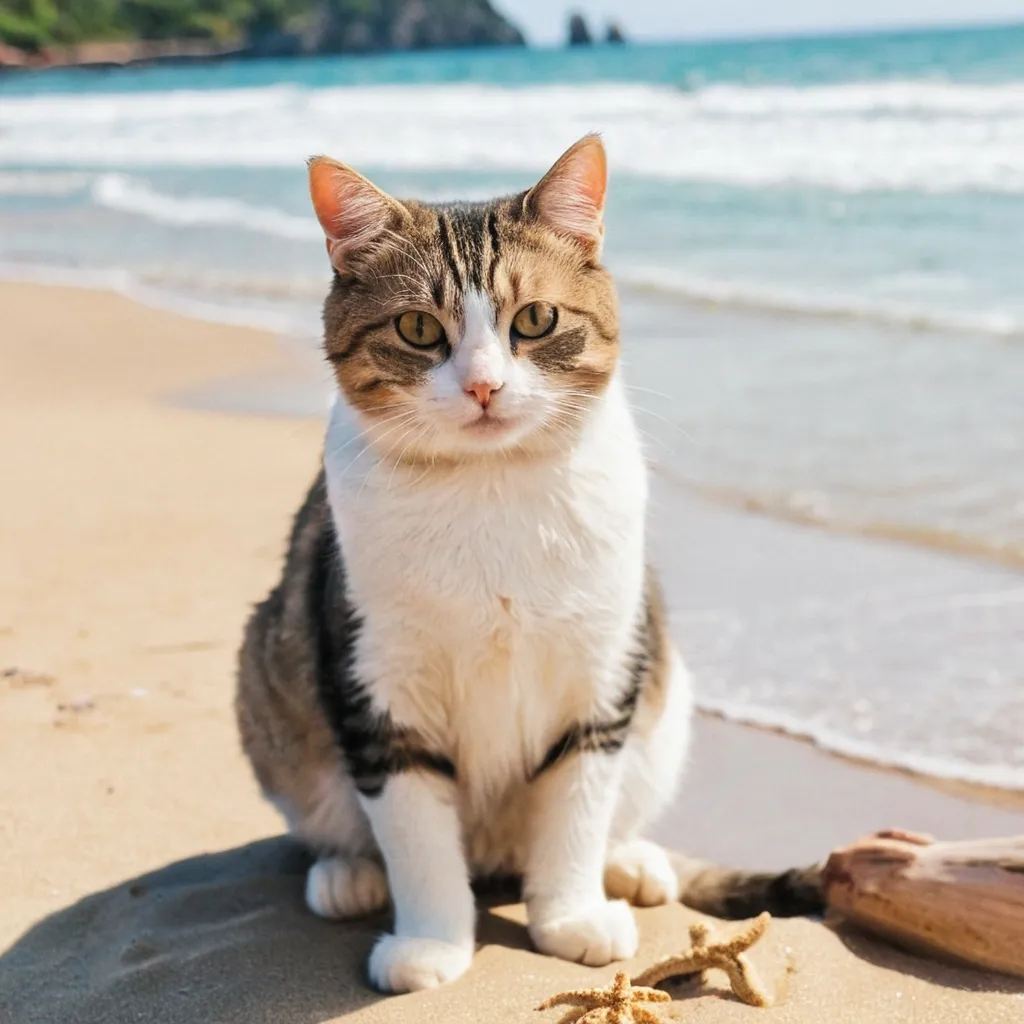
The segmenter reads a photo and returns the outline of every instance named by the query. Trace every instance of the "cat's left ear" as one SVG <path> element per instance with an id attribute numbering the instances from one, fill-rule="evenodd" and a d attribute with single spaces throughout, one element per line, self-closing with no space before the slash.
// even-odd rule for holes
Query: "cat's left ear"
<path id="1" fill-rule="evenodd" d="M 326 157 L 311 158 L 308 165 L 310 194 L 317 217 L 326 235 L 327 249 L 334 267 L 342 273 L 351 255 L 375 240 L 388 229 L 397 227 L 410 216 L 403 206 L 350 167 Z"/>
<path id="2" fill-rule="evenodd" d="M 542 179 L 526 195 L 525 208 L 554 231 L 579 243 L 593 260 L 599 258 L 604 234 L 603 216 L 607 184 L 607 162 L 604 146 L 598 134 L 588 134 L 564 153 Z"/>

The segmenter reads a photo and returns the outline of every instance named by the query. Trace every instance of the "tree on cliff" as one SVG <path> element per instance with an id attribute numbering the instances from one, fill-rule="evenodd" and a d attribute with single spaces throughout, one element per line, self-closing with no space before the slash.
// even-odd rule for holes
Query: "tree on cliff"
<path id="1" fill-rule="evenodd" d="M 102 41 L 196 39 L 221 43 L 255 40 L 272 33 L 288 33 L 301 43 L 300 49 L 320 52 L 444 46 L 523 43 L 522 34 L 492 7 L 489 0 L 0 0 L 0 42 L 34 52 L 50 47 Z"/>

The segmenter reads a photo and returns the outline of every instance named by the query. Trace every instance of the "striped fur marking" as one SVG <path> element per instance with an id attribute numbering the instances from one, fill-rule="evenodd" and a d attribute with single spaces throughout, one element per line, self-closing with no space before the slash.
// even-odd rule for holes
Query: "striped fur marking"
<path id="1" fill-rule="evenodd" d="M 354 649 L 360 625 L 344 598 L 344 570 L 337 552 L 333 528 L 329 523 L 322 532 L 311 577 L 309 596 L 311 620 L 319 626 L 318 687 L 320 702 L 358 791 L 369 798 L 380 795 L 389 776 L 406 771 L 427 770 L 454 780 L 456 775 L 455 766 L 447 757 L 424 749 L 412 731 L 394 726 L 389 714 L 375 711 L 367 688 L 356 676 L 354 670 Z"/>

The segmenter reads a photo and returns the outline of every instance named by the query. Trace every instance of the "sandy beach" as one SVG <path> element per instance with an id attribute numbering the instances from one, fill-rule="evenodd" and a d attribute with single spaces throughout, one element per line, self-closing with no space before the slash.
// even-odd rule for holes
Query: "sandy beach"
<path id="1" fill-rule="evenodd" d="M 562 989 L 608 983 L 616 968 L 593 970 L 541 957 L 530 950 L 519 907 L 498 905 L 482 912 L 480 952 L 469 975 L 447 989 L 386 999 L 365 987 L 364 957 L 385 919 L 338 925 L 313 919 L 301 902 L 304 853 L 280 836 L 281 821 L 261 799 L 239 750 L 231 708 L 235 652 L 244 618 L 277 574 L 289 519 L 318 464 L 321 426 L 317 418 L 247 413 L 245 401 L 210 403 L 195 396 L 234 394 L 315 375 L 269 334 L 200 322 L 144 307 L 113 293 L 6 283 L 0 292 L 0 764 L 0 1024 L 262 1024 L 558 1020 L 559 1012 L 535 1013 L 536 1003 Z M 701 716 L 690 771 L 677 805 L 659 826 L 658 837 L 678 849 L 742 866 L 780 868 L 817 860 L 832 848 L 878 828 L 900 825 L 953 839 L 1024 832 L 1020 799 L 989 800 L 832 757 L 803 742 Z M 800 919 L 774 922 L 752 957 L 776 1006 L 757 1010 L 726 997 L 723 980 L 676 989 L 666 1020 L 871 1024 L 1006 1024 L 1024 1019 L 1024 984 L 919 958 L 839 927 Z M 812 570 L 840 590 L 854 544 L 861 574 L 877 560 L 897 573 L 998 573 L 937 556 L 764 520 L 688 499 L 683 526 L 695 538 L 670 551 L 655 545 L 675 581 L 731 556 L 716 586 L 746 588 L 751 601 L 793 557 L 806 567 L 784 583 L 798 589 Z M 680 906 L 640 913 L 642 948 L 630 971 L 687 945 L 687 927 L 700 916 Z M 674 616 L 687 620 L 686 586 L 667 586 Z"/>

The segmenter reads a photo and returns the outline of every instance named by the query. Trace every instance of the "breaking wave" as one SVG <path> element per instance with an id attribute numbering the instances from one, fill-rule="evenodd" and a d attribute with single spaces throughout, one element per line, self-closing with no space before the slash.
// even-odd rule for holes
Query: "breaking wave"
<path id="1" fill-rule="evenodd" d="M 806 87 L 715 85 L 691 91 L 640 83 L 599 83 L 508 88 L 478 84 L 306 88 L 295 85 L 219 90 L 180 90 L 140 94 L 68 94 L 6 97 L 0 108 L 0 165 L 127 167 L 295 166 L 312 153 L 328 151 L 362 167 L 402 170 L 497 170 L 534 173 L 572 140 L 593 129 L 605 133 L 614 171 L 653 178 L 720 183 L 753 188 L 795 184 L 851 192 L 886 189 L 926 192 L 975 191 L 1024 194 L 1024 83 L 987 84 L 891 80 Z"/>

